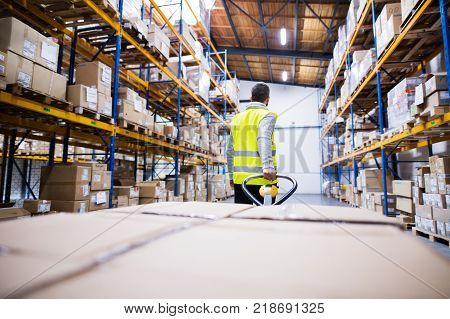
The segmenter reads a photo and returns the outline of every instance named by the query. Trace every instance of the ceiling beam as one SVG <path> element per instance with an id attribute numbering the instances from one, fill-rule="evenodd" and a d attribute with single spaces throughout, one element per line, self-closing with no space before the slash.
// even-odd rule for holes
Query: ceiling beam
<path id="1" fill-rule="evenodd" d="M 309 84 L 304 84 L 300 83 L 294 84 L 288 82 L 274 81 L 264 81 L 262 82 L 268 83 L 284 85 L 291 86 L 305 87 L 312 88 L 319 88 L 313 84 L 307 83 Z M 247 78 L 239 78 L 239 80 L 249 81 L 253 81 Z"/>
<path id="2" fill-rule="evenodd" d="M 227 17 L 228 20 L 231 27 L 236 41 L 240 49 L 241 47 L 242 49 L 242 45 L 238 34 L 233 21 L 228 7 L 226 3 L 226 0 L 222 0 L 222 3 L 224 7 Z M 250 78 L 251 80 L 253 77 L 247 59 L 245 55 L 243 55 L 243 60 Z"/>
<path id="3" fill-rule="evenodd" d="M 257 0 L 259 16 L 260 20 L 260 28 L 263 33 L 264 37 L 264 45 L 267 51 L 268 47 L 267 32 L 266 26 L 264 20 L 264 15 L 261 0 Z M 272 68 L 271 69 L 270 56 L 268 55 L 266 56 L 267 60 L 267 65 L 268 67 L 270 80 L 273 81 Z"/>
<path id="4" fill-rule="evenodd" d="M 228 54 L 244 55 L 265 56 L 278 57 L 297 58 L 315 60 L 328 60 L 332 58 L 332 54 L 328 53 L 309 51 L 297 51 L 285 50 L 271 49 L 249 48 L 245 48 L 227 47 L 221 46 L 217 48 L 220 51 L 227 50 Z"/>
<path id="5" fill-rule="evenodd" d="M 319 21 L 325 28 L 327 30 L 329 29 L 328 25 L 321 19 L 321 17 L 317 14 L 306 0 L 302 0 L 306 6 L 311 12 Z"/>

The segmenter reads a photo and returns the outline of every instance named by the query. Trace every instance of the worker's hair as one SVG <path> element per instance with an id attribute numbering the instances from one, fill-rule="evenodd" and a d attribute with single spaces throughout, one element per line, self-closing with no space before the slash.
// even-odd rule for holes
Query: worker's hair
<path id="1" fill-rule="evenodd" d="M 252 101 L 264 103 L 267 98 L 268 98 L 270 94 L 270 90 L 268 85 L 262 82 L 259 82 L 252 88 L 251 93 L 251 99 Z"/>

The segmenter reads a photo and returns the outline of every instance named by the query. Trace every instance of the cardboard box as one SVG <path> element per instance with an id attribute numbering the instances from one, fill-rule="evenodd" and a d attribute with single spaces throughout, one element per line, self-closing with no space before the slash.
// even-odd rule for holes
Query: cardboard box
<path id="1" fill-rule="evenodd" d="M 116 207 L 125 207 L 129 205 L 129 200 L 128 196 L 124 195 L 119 195 L 114 198 L 114 201 L 116 201 Z"/>
<path id="2" fill-rule="evenodd" d="M 421 205 L 416 204 L 415 207 L 415 215 L 421 217 L 429 219 L 433 219 L 433 210 L 431 206 Z"/>
<path id="3" fill-rule="evenodd" d="M 69 85 L 67 88 L 67 98 L 74 106 L 78 106 L 86 108 L 97 112 L 98 96 L 96 88 L 94 88 L 79 84 L 76 85 Z"/>
<path id="4" fill-rule="evenodd" d="M 442 236 L 448 237 L 450 233 L 450 231 L 448 232 L 447 233 L 446 225 L 450 225 L 450 224 L 439 221 L 436 221 L 436 228 L 437 234 L 438 234 Z"/>
<path id="5" fill-rule="evenodd" d="M 42 199 L 51 200 L 78 201 L 83 200 L 87 200 L 89 197 L 89 192 L 90 190 L 89 183 L 81 183 L 65 184 L 63 183 L 59 184 L 41 184 L 40 193 L 39 197 Z"/>
<path id="6" fill-rule="evenodd" d="M 413 181 L 405 180 L 395 180 L 392 182 L 393 192 L 394 194 L 400 196 L 411 198 L 412 198 L 413 192 L 412 194 Z"/>
<path id="7" fill-rule="evenodd" d="M 446 195 L 447 193 L 447 185 L 450 185 L 450 174 L 437 174 L 438 192 L 438 193 L 442 195 Z"/>
<path id="8" fill-rule="evenodd" d="M 52 199 L 51 206 L 52 210 L 59 212 L 67 212 L 80 213 L 84 213 L 88 212 L 89 205 L 89 201 L 87 200 L 75 201 L 53 200 Z"/>
<path id="9" fill-rule="evenodd" d="M 432 208 L 433 214 L 432 219 L 446 223 L 450 223 L 450 209 L 446 209 L 434 207 Z"/>
<path id="10" fill-rule="evenodd" d="M 158 25 L 152 24 L 151 23 L 148 27 L 148 33 L 147 37 L 146 37 L 150 47 L 154 47 L 155 48 L 167 59 L 169 59 L 170 55 L 170 40 L 165 33 L 161 29 Z"/>
<path id="11" fill-rule="evenodd" d="M 447 76 L 446 74 L 434 74 L 429 80 L 425 82 L 425 90 L 426 96 L 428 96 L 437 91 L 448 91 Z"/>
<path id="12" fill-rule="evenodd" d="M 127 122 L 134 123 L 140 125 L 145 126 L 145 122 L 146 122 L 142 112 L 142 107 L 134 103 L 127 100 L 121 100 L 119 105 L 118 103 L 118 117 L 127 121 Z"/>
<path id="13" fill-rule="evenodd" d="M 111 96 L 111 86 L 112 72 L 110 67 L 98 61 L 88 62 L 82 63 L 77 65 L 76 70 L 76 84 L 82 84 L 86 86 L 92 87 L 92 86 L 96 87 L 97 91 L 104 94 L 106 96 Z"/>
<path id="14" fill-rule="evenodd" d="M 128 205 L 129 206 L 135 206 L 139 205 L 140 201 L 140 199 L 138 198 L 129 198 Z"/>
<path id="15" fill-rule="evenodd" d="M 4 221 L 8 220 L 21 218 L 26 217 L 30 217 L 31 213 L 25 209 L 23 208 L 16 208 L 12 207 L 14 208 L 0 208 L 0 221 Z"/>
<path id="16" fill-rule="evenodd" d="M 114 186 L 113 191 L 114 196 L 118 196 L 123 195 L 127 196 L 129 198 L 139 198 L 139 187 L 137 186 Z"/>
<path id="17" fill-rule="evenodd" d="M 413 200 L 415 204 L 423 205 L 423 189 L 419 187 L 415 186 L 413 188 Z"/>
<path id="18" fill-rule="evenodd" d="M 138 204 L 141 205 L 156 203 L 160 200 L 157 198 L 139 198 L 138 200 Z M 130 206 L 132 206 L 131 203 Z"/>
<path id="19" fill-rule="evenodd" d="M 449 95 L 448 91 L 436 91 L 426 98 L 425 102 L 425 106 L 426 108 L 440 106 L 448 106 L 450 102 Z"/>
<path id="20" fill-rule="evenodd" d="M 6 82 L 6 73 L 7 55 L 7 51 L 4 51 L 0 50 L 0 75 L 1 79 L 5 80 Z"/>
<path id="21" fill-rule="evenodd" d="M 23 204 L 23 208 L 30 212 L 31 213 L 35 214 L 40 213 L 45 213 L 50 211 L 51 209 L 51 201 L 43 200 L 24 200 Z"/>
<path id="22" fill-rule="evenodd" d="M 449 175 L 450 173 L 450 157 L 442 157 L 435 159 L 434 164 L 435 162 L 435 173 L 440 174 L 445 174 Z"/>
<path id="23" fill-rule="evenodd" d="M 94 191 L 90 193 L 89 200 L 89 211 L 94 211 L 108 208 L 109 206 L 109 191 L 103 191 Z"/>
<path id="24" fill-rule="evenodd" d="M 57 72 L 58 57 L 59 51 L 59 44 L 55 43 L 52 38 L 47 38 L 39 33 L 38 51 L 36 55 L 35 63 L 36 63 L 54 72 Z"/>
<path id="25" fill-rule="evenodd" d="M 111 186 L 111 172 L 109 171 L 92 171 L 91 186 L 91 191 L 104 190 L 109 190 Z"/>
<path id="26" fill-rule="evenodd" d="M 35 30 L 17 19 L 12 17 L 0 19 L 0 36 L 0 49 L 9 50 L 32 61 L 35 61 L 38 54 L 38 46 L 41 35 Z"/>
<path id="27" fill-rule="evenodd" d="M 414 214 L 415 210 L 414 211 L 414 206 L 413 202 L 411 198 L 408 198 L 397 196 L 396 201 L 396 209 L 410 214 Z"/>
<path id="28" fill-rule="evenodd" d="M 79 162 L 75 165 L 82 166 L 90 167 L 91 168 L 91 172 L 96 171 L 107 171 L 108 166 L 106 163 L 102 163 L 90 161 L 91 162 Z"/>
<path id="29" fill-rule="evenodd" d="M 375 169 L 365 169 L 360 171 L 362 188 L 369 192 L 382 192 L 383 190 L 382 174 L 381 170 Z M 387 191 L 392 193 L 392 176 L 389 174 L 387 174 Z"/>
<path id="30" fill-rule="evenodd" d="M 57 164 L 52 166 L 47 166 L 41 167 L 41 183 L 50 184 L 58 184 L 85 183 L 89 183 L 91 179 L 91 167 L 82 166 L 77 164 Z"/>
<path id="31" fill-rule="evenodd" d="M 99 93 L 98 91 L 97 102 L 97 111 L 101 114 L 111 117 L 112 115 L 112 98 L 111 96 L 107 96 L 102 93 Z"/>
<path id="32" fill-rule="evenodd" d="M 48 95 L 57 99 L 64 100 L 66 99 L 67 78 L 63 76 L 37 64 L 34 64 L 33 70 L 32 85 L 32 89 L 37 91 Z"/>
<path id="33" fill-rule="evenodd" d="M 166 189 L 174 192 L 175 194 L 175 179 L 174 177 L 170 177 L 166 179 Z M 178 178 L 178 196 L 183 195 L 185 191 L 185 182 L 182 178 Z"/>
<path id="34" fill-rule="evenodd" d="M 436 174 L 430 174 L 429 179 L 430 186 L 429 193 L 433 194 L 437 194 L 439 193 L 438 178 Z"/>
<path id="35" fill-rule="evenodd" d="M 17 83 L 25 87 L 32 87 L 33 71 L 33 62 L 14 53 L 8 50 L 6 61 L 6 84 L 15 84 Z"/>
<path id="36" fill-rule="evenodd" d="M 147 181 L 138 184 L 139 188 L 139 197 L 142 198 L 166 198 L 166 189 L 160 186 L 158 181 L 153 182 L 151 181 Z"/>
<path id="37" fill-rule="evenodd" d="M 422 83 L 415 87 L 415 96 L 414 105 L 416 106 L 422 106 L 425 100 L 425 85 Z M 418 114 L 421 112 L 418 112 L 419 108 L 415 108 L 416 112 L 412 112 L 411 110 L 411 115 L 413 116 Z"/>

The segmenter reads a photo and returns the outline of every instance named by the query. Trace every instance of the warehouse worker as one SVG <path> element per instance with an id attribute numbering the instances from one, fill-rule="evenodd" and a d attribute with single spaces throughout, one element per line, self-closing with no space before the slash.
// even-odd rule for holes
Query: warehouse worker
<path id="1" fill-rule="evenodd" d="M 235 191 L 235 203 L 253 204 L 252 202 L 244 193 L 242 187 L 242 182 L 248 177 L 257 174 L 263 174 L 265 178 L 261 178 L 250 181 L 247 185 L 247 189 L 257 198 L 263 199 L 259 193 L 260 185 L 276 184 L 276 148 L 273 137 L 274 130 L 277 114 L 268 110 L 270 90 L 267 84 L 263 83 L 258 83 L 252 88 L 251 95 L 251 101 L 244 112 L 238 113 L 233 119 L 231 123 L 231 132 L 230 139 L 227 150 L 227 158 L 228 170 L 230 175 L 230 182 Z"/>

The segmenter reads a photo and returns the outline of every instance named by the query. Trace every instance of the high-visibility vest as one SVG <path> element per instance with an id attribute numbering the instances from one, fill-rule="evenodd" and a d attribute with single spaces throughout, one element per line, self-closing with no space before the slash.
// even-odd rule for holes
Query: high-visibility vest
<path id="1" fill-rule="evenodd" d="M 247 177 L 258 174 L 262 174 L 262 163 L 260 155 L 258 151 L 258 145 L 257 141 L 258 135 L 258 130 L 260 122 L 266 115 L 273 114 L 277 119 L 278 115 L 276 113 L 270 112 L 267 108 L 259 107 L 248 107 L 245 111 L 237 114 L 233 119 L 231 123 L 231 132 L 233 139 L 234 156 L 233 159 L 234 168 L 233 175 L 233 182 L 236 184 L 241 184 Z M 259 178 L 251 181 L 247 184 L 252 185 L 263 185 L 274 184 L 278 182 L 277 180 L 271 181 L 263 178 Z M 277 165 L 276 156 L 276 147 L 273 135 L 272 136 L 272 155 L 275 169 Z"/>

